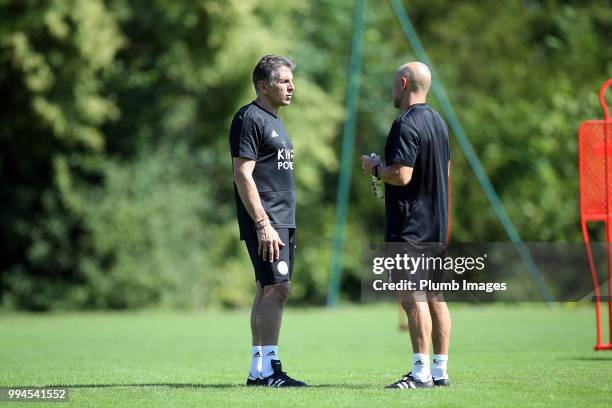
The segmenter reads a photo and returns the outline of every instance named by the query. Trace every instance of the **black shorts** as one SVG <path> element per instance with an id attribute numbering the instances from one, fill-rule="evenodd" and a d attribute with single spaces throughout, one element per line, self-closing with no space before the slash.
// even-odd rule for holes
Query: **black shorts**
<path id="1" fill-rule="evenodd" d="M 254 268 L 256 279 L 259 283 L 261 287 L 291 280 L 293 270 L 295 253 L 295 228 L 289 229 L 276 229 L 284 246 L 280 248 L 280 255 L 279 259 L 273 262 L 265 261 L 258 253 L 259 242 L 256 235 L 245 240 L 249 255 Z"/>

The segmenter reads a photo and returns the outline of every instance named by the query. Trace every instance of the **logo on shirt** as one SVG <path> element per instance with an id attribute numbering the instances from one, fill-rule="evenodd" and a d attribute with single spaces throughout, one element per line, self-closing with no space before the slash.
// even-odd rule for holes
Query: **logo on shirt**
<path id="1" fill-rule="evenodd" d="M 294 150 L 285 148 L 283 149 L 278 149 L 277 154 L 278 165 L 277 170 L 283 169 L 286 170 L 293 170 L 293 166 Z"/>
<path id="2" fill-rule="evenodd" d="M 279 134 L 273 129 L 271 133 L 271 137 L 274 138 L 279 136 Z"/>

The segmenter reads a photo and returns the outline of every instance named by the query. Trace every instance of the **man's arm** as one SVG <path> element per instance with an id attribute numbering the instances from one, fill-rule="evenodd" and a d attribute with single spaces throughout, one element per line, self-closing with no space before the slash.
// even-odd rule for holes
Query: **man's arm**
<path id="1" fill-rule="evenodd" d="M 385 183 L 397 186 L 404 186 L 408 184 L 411 180 L 413 172 L 413 167 L 397 163 L 390 166 L 386 166 L 380 165 L 378 169 L 378 177 L 382 179 Z"/>
<path id="2" fill-rule="evenodd" d="M 252 175 L 255 165 L 255 161 L 250 159 L 241 158 L 233 157 L 234 180 L 240 197 L 248 213 L 253 220 L 257 222 L 267 219 L 268 217 L 261 203 L 260 197 Z"/>
<path id="3" fill-rule="evenodd" d="M 383 166 L 378 158 L 373 158 L 367 155 L 363 155 L 361 159 L 362 161 L 362 168 L 365 174 L 371 174 L 373 166 L 378 166 L 377 174 L 379 178 L 383 180 L 385 183 L 397 186 L 406 186 L 411 180 L 413 172 L 413 167 L 398 163 L 395 163 L 390 166 Z"/>
<path id="4" fill-rule="evenodd" d="M 404 186 L 408 184 L 411 180 L 413 172 L 413 168 L 402 164 L 396 163 L 390 166 L 384 166 L 380 163 L 378 170 L 378 177 L 388 184 L 399 186 Z M 447 174 L 450 179 L 450 169 L 451 163 L 449 159 L 447 167 Z M 364 170 L 369 167 L 370 169 L 374 166 L 364 165 Z"/>
<path id="5" fill-rule="evenodd" d="M 277 260 L 280 256 L 280 246 L 285 246 L 275 229 L 273 228 L 267 215 L 261 203 L 260 197 L 255 183 L 252 174 L 255 167 L 255 160 L 233 157 L 234 181 L 241 199 L 248 213 L 256 224 L 259 246 L 258 253 L 266 260 L 272 261 Z"/>

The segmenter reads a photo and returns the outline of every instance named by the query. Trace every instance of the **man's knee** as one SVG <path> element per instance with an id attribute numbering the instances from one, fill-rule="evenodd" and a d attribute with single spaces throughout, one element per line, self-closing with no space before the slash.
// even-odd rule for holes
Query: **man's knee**
<path id="1" fill-rule="evenodd" d="M 414 310 L 416 303 L 413 297 L 406 295 L 400 297 L 400 303 L 403 309 L 407 312 Z"/>
<path id="2" fill-rule="evenodd" d="M 419 301 L 415 299 L 411 299 L 407 300 L 402 300 L 401 303 L 402 307 L 407 314 L 411 315 L 415 313 L 420 313 L 421 310 L 423 310 L 423 305 L 425 305 L 425 309 L 427 307 L 427 303 L 422 301 Z"/>
<path id="3" fill-rule="evenodd" d="M 275 285 L 277 288 L 276 290 L 278 298 L 280 302 L 285 303 L 287 300 L 289 296 L 291 289 L 291 287 L 290 282 L 282 282 Z"/>
<path id="4" fill-rule="evenodd" d="M 279 303 L 285 303 L 289 296 L 291 289 L 290 282 L 282 282 L 271 285 L 264 287 L 264 292 L 267 292 L 270 296 L 274 296 Z"/>
<path id="5" fill-rule="evenodd" d="M 440 291 L 430 291 L 426 292 L 427 301 L 432 303 L 435 305 L 436 303 L 445 302 L 445 300 L 442 292 Z"/>
<path id="6" fill-rule="evenodd" d="M 427 301 L 426 294 L 420 291 L 405 291 L 400 293 L 399 299 L 403 309 L 407 312 L 413 311 L 423 303 Z"/>

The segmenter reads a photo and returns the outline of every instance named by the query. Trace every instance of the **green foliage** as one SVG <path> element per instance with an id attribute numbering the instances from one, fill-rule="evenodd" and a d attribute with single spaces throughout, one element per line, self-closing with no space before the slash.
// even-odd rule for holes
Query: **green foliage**
<path id="1" fill-rule="evenodd" d="M 199 277 L 207 263 L 207 253 L 201 249 L 206 247 L 207 237 L 204 220 L 210 203 L 204 199 L 207 193 L 205 186 L 196 175 L 205 172 L 195 157 L 190 157 L 185 145 L 176 151 L 164 149 L 150 155 L 144 153 L 134 161 L 126 164 L 108 162 L 104 167 L 105 186 L 89 190 L 83 200 L 83 219 L 94 257 L 84 259 L 82 266 L 86 281 L 86 305 L 96 307 L 129 307 L 158 304 L 177 306 L 191 306 L 202 298 L 207 286 L 205 280 Z"/>
<path id="2" fill-rule="evenodd" d="M 2 302 L 34 309 L 47 309 L 52 303 L 63 302 L 66 287 L 79 280 L 82 273 L 79 264 L 85 250 L 79 240 L 83 232 L 79 215 L 71 209 L 66 199 L 72 188 L 73 176 L 77 174 L 92 176 L 90 158 L 104 151 L 105 137 L 100 125 L 118 117 L 119 113 L 111 97 L 102 92 L 103 82 L 101 78 L 125 42 L 113 16 L 102 1 L 75 1 L 40 2 L 5 1 L 2 5 L 3 24 L 0 30 L 0 85 L 7 102 L 2 110 L 0 137 L 2 148 L 0 159 L 0 195 L 4 204 L 1 211 L 0 242 L 2 249 L 0 256 Z"/>
<path id="3" fill-rule="evenodd" d="M 255 284 L 244 246 L 237 238 L 231 168 L 227 138 L 233 112 L 255 97 L 249 75 L 258 57 L 270 53 L 289 55 L 297 62 L 295 101 L 280 112 L 296 147 L 296 180 L 298 192 L 298 253 L 292 302 L 321 303 L 325 300 L 334 224 L 337 175 L 354 4 L 352 0 L 293 2 L 248 0 L 184 2 L 109 0 L 56 0 L 47 2 L 7 0 L 0 3 L 0 87 L 5 100 L 0 116 L 0 302 L 9 307 L 42 310 L 53 308 L 95 308 L 247 306 Z M 612 12 L 608 2 L 519 2 L 420 0 L 405 4 L 470 139 L 517 228 L 527 241 L 578 241 L 576 131 L 581 120 L 602 117 L 595 92 L 612 70 L 612 45 L 609 40 Z M 398 65 L 414 58 L 389 5 L 368 1 L 358 126 L 344 255 L 343 291 L 347 299 L 358 300 L 362 244 L 383 239 L 383 204 L 370 196 L 368 179 L 361 174 L 358 157 L 365 152 L 382 151 L 384 139 L 396 112 L 390 102 L 391 79 Z M 453 239 L 465 241 L 506 239 L 457 144 L 453 143 Z"/>

